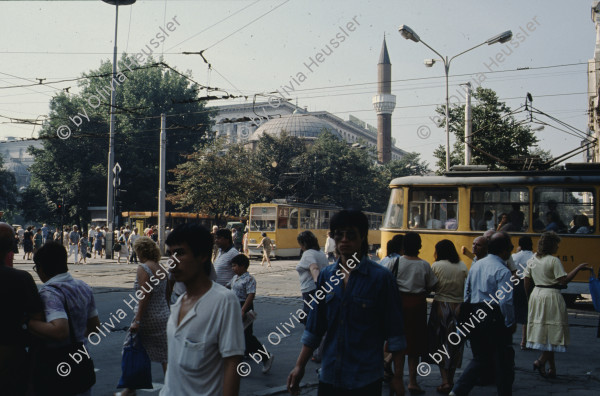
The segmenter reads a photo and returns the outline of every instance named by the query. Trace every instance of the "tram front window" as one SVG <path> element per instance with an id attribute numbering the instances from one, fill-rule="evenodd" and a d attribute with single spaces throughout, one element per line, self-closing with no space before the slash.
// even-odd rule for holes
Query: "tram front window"
<path id="1" fill-rule="evenodd" d="M 392 189 L 389 203 L 386 212 L 384 220 L 384 228 L 401 228 L 403 220 L 403 196 L 404 198 L 403 190 L 399 188 Z"/>
<path id="2" fill-rule="evenodd" d="M 276 215 L 276 207 L 253 207 L 250 214 L 250 231 L 275 231 Z"/>

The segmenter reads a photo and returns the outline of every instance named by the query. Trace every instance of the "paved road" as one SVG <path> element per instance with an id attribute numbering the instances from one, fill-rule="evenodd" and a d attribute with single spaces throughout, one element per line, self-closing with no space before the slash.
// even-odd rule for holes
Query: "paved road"
<path id="1" fill-rule="evenodd" d="M 300 341 L 302 328 L 286 326 L 281 342 L 272 332 L 279 333 L 276 328 L 290 319 L 290 315 L 302 306 L 294 260 L 274 260 L 272 269 L 261 267 L 259 262 L 253 260 L 249 271 L 256 277 L 258 285 L 256 307 L 259 316 L 255 324 L 255 333 L 259 339 L 275 357 L 273 369 L 267 375 L 261 374 L 261 366 L 249 360 L 250 374 L 242 380 L 240 395 L 261 395 L 286 394 L 282 391 L 287 376 L 294 364 L 301 346 Z M 556 395 L 600 395 L 600 339 L 596 338 L 598 314 L 591 309 L 589 301 L 569 309 L 569 320 L 571 331 L 571 344 L 567 353 L 557 355 L 558 378 L 554 380 L 541 378 L 533 372 L 531 364 L 537 356 L 536 351 L 519 351 L 520 327 L 514 337 L 516 356 L 516 376 L 513 389 L 515 395 L 539 396 Z M 122 307 L 129 315 L 96 345 L 90 347 L 97 369 L 97 383 L 94 388 L 94 396 L 110 395 L 115 392 L 120 373 L 121 346 L 125 335 L 125 330 L 131 319 L 131 312 L 124 300 L 132 290 L 136 266 L 96 259 L 88 261 L 89 265 L 70 265 L 70 271 L 74 277 L 84 280 L 93 287 L 101 321 L 107 321 L 110 314 Z M 303 395 L 316 395 L 317 364 L 309 362 L 306 371 Z M 438 369 L 434 367 L 431 374 L 418 380 L 430 396 L 436 394 L 435 387 L 441 383 Z M 162 370 L 158 364 L 153 364 L 153 374 L 154 390 L 140 390 L 139 395 L 156 395 L 163 382 Z M 495 387 L 476 387 L 471 395 L 496 395 Z M 15 267 L 30 271 L 39 285 L 39 278 L 31 271 L 32 261 L 17 260 Z M 471 351 L 467 346 L 463 362 L 464 367 L 471 357 Z M 462 372 L 459 368 L 457 376 Z"/>

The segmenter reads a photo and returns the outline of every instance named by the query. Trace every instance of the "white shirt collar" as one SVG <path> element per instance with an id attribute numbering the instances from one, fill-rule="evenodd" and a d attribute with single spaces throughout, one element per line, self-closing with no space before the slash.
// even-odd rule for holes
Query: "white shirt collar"
<path id="1" fill-rule="evenodd" d="M 70 273 L 67 272 L 56 275 L 47 281 L 46 284 L 54 284 L 56 283 L 69 281 L 73 279 Z"/>

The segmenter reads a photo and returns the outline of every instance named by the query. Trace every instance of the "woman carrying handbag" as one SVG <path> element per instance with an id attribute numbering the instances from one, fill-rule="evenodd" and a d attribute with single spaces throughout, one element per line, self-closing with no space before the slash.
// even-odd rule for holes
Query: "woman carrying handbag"
<path id="1" fill-rule="evenodd" d="M 166 328 L 170 313 L 170 309 L 166 297 L 167 273 L 158 265 L 161 255 L 157 245 L 150 237 L 142 236 L 136 240 L 133 247 L 137 256 L 141 263 L 138 267 L 134 288 L 136 292 L 140 291 L 143 295 L 134 310 L 135 314 L 125 341 L 122 365 L 123 374 L 117 388 L 125 388 L 122 392 L 116 393 L 117 396 L 124 396 L 135 395 L 135 390 L 152 388 L 151 380 L 150 361 L 161 363 L 165 374 L 167 367 L 167 343 Z"/>

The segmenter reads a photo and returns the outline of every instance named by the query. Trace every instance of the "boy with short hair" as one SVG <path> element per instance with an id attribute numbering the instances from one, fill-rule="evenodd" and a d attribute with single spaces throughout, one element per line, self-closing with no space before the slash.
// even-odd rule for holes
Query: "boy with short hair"
<path id="1" fill-rule="evenodd" d="M 253 302 L 256 292 L 256 281 L 254 277 L 248 273 L 248 268 L 250 263 L 248 257 L 243 254 L 239 254 L 232 259 L 231 264 L 233 272 L 236 274 L 228 285 L 236 295 L 240 303 L 242 311 L 242 319 L 249 311 L 254 309 Z M 262 350 L 266 353 L 266 349 L 257 339 L 253 334 L 253 327 L 252 322 L 244 331 L 246 350 L 247 353 L 253 356 L 257 353 L 262 357 L 263 367 L 262 373 L 267 373 L 271 368 L 273 360 L 273 354 L 269 353 L 268 357 L 258 351 Z"/>

